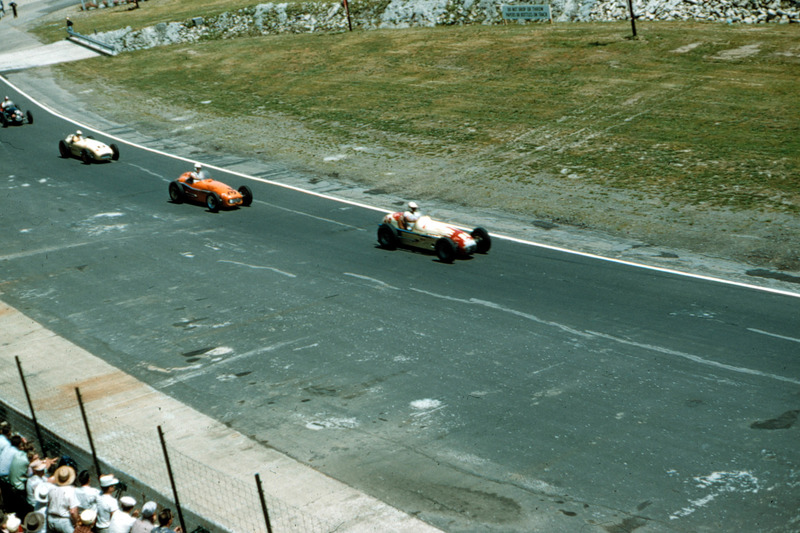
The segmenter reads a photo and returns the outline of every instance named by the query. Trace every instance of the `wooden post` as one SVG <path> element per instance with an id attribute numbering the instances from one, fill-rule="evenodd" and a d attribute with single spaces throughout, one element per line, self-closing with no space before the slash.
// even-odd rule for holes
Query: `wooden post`
<path id="1" fill-rule="evenodd" d="M 352 26 L 348 0 L 342 0 L 342 4 L 345 9 L 348 23 L 349 31 L 353 32 L 352 31 Z"/>
<path id="2" fill-rule="evenodd" d="M 635 16 L 632 3 L 633 0 L 628 0 L 628 3 L 630 15 L 632 30 L 632 36 L 635 38 L 637 35 L 635 23 Z"/>

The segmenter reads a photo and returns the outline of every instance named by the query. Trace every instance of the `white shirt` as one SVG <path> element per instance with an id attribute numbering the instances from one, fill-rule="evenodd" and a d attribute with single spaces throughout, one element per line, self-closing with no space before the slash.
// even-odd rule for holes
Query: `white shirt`
<path id="1" fill-rule="evenodd" d="M 11 463 L 18 450 L 14 446 L 8 445 L 0 454 L 0 475 L 8 476 L 10 469 Z"/>
<path id="2" fill-rule="evenodd" d="M 129 533 L 136 519 L 126 512 L 120 511 L 114 513 L 111 519 L 108 529 L 108 533 Z"/>
<path id="3" fill-rule="evenodd" d="M 113 514 L 115 514 L 119 509 L 118 501 L 112 496 L 108 494 L 102 494 L 97 505 L 97 517 L 96 528 L 108 528 Z"/>
<path id="4" fill-rule="evenodd" d="M 35 492 L 36 488 L 40 483 L 44 482 L 44 477 L 37 475 L 33 475 L 27 479 L 26 485 L 27 501 L 30 506 L 35 506 L 36 501 L 35 496 Z"/>
<path id="5" fill-rule="evenodd" d="M 97 507 L 101 494 L 99 489 L 87 485 L 87 486 L 76 487 L 76 493 L 79 503 L 79 509 L 81 510 L 91 509 L 97 512 Z"/>
<path id="6" fill-rule="evenodd" d="M 412 230 L 419 219 L 420 215 L 419 210 L 415 211 L 406 211 L 403 216 L 405 221 L 406 229 Z"/>
<path id="7" fill-rule="evenodd" d="M 78 500 L 75 494 L 75 486 L 56 486 L 49 492 L 49 500 L 47 508 L 48 515 L 55 516 L 62 518 L 70 518 L 70 509 L 78 507 Z"/>

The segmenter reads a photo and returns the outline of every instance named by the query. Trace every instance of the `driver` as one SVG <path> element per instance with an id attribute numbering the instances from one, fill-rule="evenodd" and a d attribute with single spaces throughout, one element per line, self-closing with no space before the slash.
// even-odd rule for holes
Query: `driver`
<path id="1" fill-rule="evenodd" d="M 208 176 L 200 163 L 195 163 L 194 167 L 194 171 L 189 173 L 187 180 L 187 182 L 191 184 L 195 181 L 205 180 Z"/>
<path id="2" fill-rule="evenodd" d="M 7 107 L 15 105 L 13 103 L 8 96 L 5 96 L 4 99 L 0 105 L 0 109 L 1 109 L 5 110 Z"/>
<path id="3" fill-rule="evenodd" d="M 421 215 L 418 205 L 412 201 L 408 203 L 408 209 L 403 215 L 403 219 L 405 226 L 407 230 L 413 230 L 416 223 L 419 219 Z"/>
<path id="4" fill-rule="evenodd" d="M 76 130 L 75 134 L 72 135 L 72 143 L 77 142 L 83 139 L 83 135 L 81 130 Z"/>

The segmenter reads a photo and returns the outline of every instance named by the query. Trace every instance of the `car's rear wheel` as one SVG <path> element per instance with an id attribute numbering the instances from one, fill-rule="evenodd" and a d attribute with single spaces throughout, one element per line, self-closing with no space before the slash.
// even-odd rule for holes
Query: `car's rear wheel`
<path id="1" fill-rule="evenodd" d="M 116 161 L 119 160 L 120 154 L 118 146 L 116 144 L 112 144 L 111 143 L 110 148 L 112 151 L 112 160 Z"/>
<path id="2" fill-rule="evenodd" d="M 440 261 L 444 263 L 452 263 L 454 260 L 456 255 L 457 249 L 455 242 L 448 238 L 444 237 L 437 240 L 435 244 L 435 251 Z"/>
<path id="3" fill-rule="evenodd" d="M 487 230 L 481 227 L 477 227 L 471 232 L 471 236 L 476 240 L 477 246 L 477 252 L 483 254 L 487 253 L 490 250 L 492 242 L 491 243 L 491 238 Z"/>
<path id="4" fill-rule="evenodd" d="M 34 122 L 32 113 L 29 111 L 27 111 L 26 114 L 28 123 L 31 124 L 35 123 Z"/>
<path id="5" fill-rule="evenodd" d="M 59 143 L 59 152 L 61 157 L 64 158 L 68 158 L 70 155 L 70 150 L 67 144 L 64 140 L 60 140 Z"/>
<path id="6" fill-rule="evenodd" d="M 5 115 L 4 113 L 0 112 L 0 120 L 2 123 L 2 127 L 5 128 L 8 126 L 8 120 Z"/>
<path id="7" fill-rule="evenodd" d="M 81 151 L 81 159 L 83 163 L 88 165 L 92 162 L 92 158 L 88 150 L 84 149 L 82 150 Z"/>
<path id="8" fill-rule="evenodd" d="M 399 243 L 399 238 L 396 230 L 391 225 L 383 223 L 379 226 L 377 234 L 379 244 L 383 249 L 393 250 L 397 248 Z"/>
<path id="9" fill-rule="evenodd" d="M 253 200 L 253 196 L 252 192 L 250 188 L 246 186 L 240 186 L 238 191 L 243 197 L 242 206 L 250 206 Z"/>
<path id="10" fill-rule="evenodd" d="M 170 198 L 173 203 L 182 203 L 184 200 L 183 196 L 183 192 L 179 183 L 174 181 L 169 184 L 169 194 Z"/>
<path id="11" fill-rule="evenodd" d="M 216 212 L 220 209 L 221 201 L 220 197 L 214 192 L 209 192 L 206 198 L 206 204 L 208 209 L 212 212 Z"/>

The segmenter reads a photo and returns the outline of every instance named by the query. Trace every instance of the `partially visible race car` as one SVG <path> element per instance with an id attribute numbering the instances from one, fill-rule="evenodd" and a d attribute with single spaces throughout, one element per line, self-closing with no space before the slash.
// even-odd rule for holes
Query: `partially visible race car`
<path id="1" fill-rule="evenodd" d="M 2 121 L 2 127 L 6 127 L 10 125 L 20 125 L 26 122 L 29 124 L 33 124 L 33 116 L 30 111 L 22 112 L 15 104 L 11 103 L 0 111 L 0 121 Z"/>
<path id="2" fill-rule="evenodd" d="M 193 179 L 193 172 L 186 172 L 169 184 L 169 196 L 173 203 L 180 203 L 190 201 L 206 205 L 209 211 L 216 212 L 221 208 L 235 208 L 241 206 L 250 206 L 253 200 L 253 194 L 249 187 L 243 185 L 237 190 L 223 183 L 208 177 L 201 179 Z"/>
<path id="3" fill-rule="evenodd" d="M 89 136 L 85 136 L 77 134 L 70 134 L 66 138 L 59 141 L 59 152 L 62 158 L 77 157 L 81 159 L 85 164 L 89 164 L 93 162 L 115 161 L 119 159 L 120 153 L 116 144 L 112 144 L 108 145 Z"/>
<path id="4" fill-rule="evenodd" d="M 452 263 L 457 256 L 466 257 L 476 253 L 486 254 L 491 247 L 491 238 L 487 230 L 481 227 L 477 227 L 470 232 L 465 231 L 451 225 L 431 219 L 429 216 L 421 216 L 411 229 L 406 229 L 403 212 L 394 212 L 386 215 L 378 228 L 377 236 L 379 244 L 382 248 L 393 250 L 401 246 L 431 251 L 435 252 L 441 262 Z"/>

